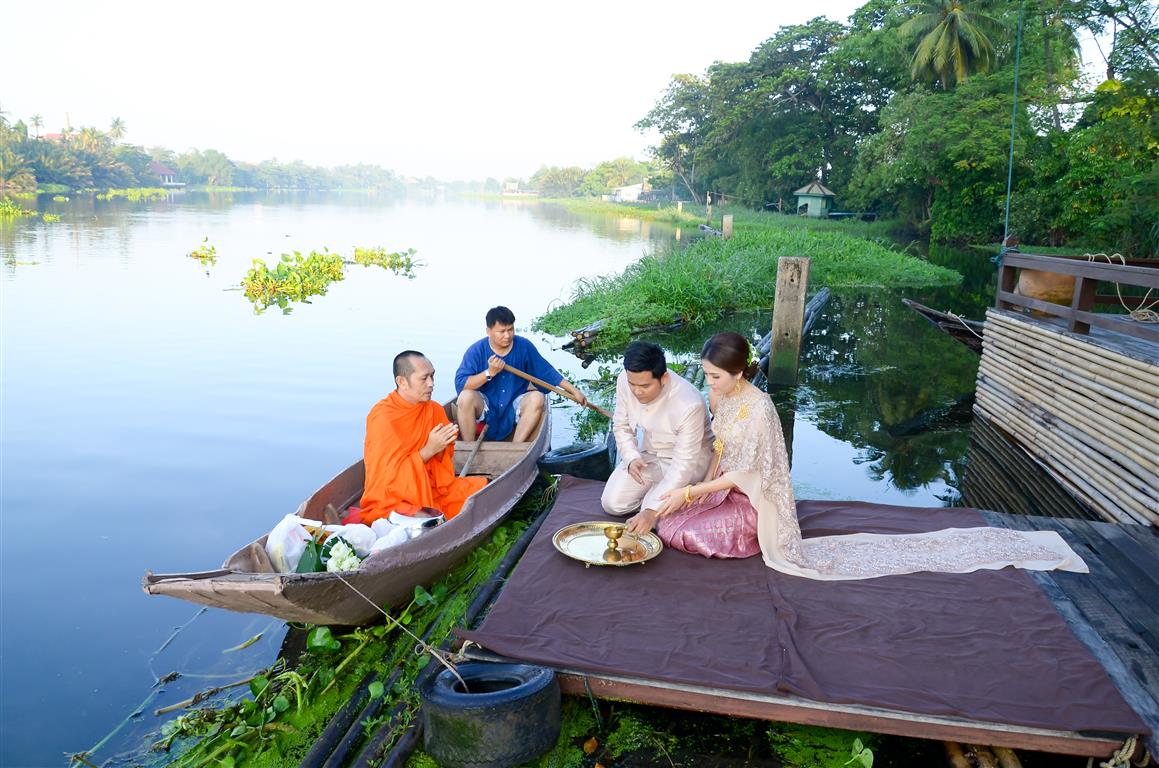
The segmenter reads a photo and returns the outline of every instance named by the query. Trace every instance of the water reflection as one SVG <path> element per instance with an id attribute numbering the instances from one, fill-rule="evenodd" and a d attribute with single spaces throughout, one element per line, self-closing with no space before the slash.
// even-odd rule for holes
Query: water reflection
<path id="1" fill-rule="evenodd" d="M 208 611 L 169 641 L 173 627 L 186 624 L 197 610 L 186 603 L 142 596 L 137 585 L 146 567 L 175 571 L 213 567 L 240 543 L 254 538 L 360 452 L 365 412 L 390 389 L 389 360 L 400 348 L 420 348 L 436 363 L 436 398 L 452 395 L 451 375 L 466 345 L 482 335 L 485 308 L 501 302 L 515 310 L 521 329 L 584 278 L 616 271 L 679 232 L 662 223 L 624 225 L 619 218 L 575 215 L 558 206 L 498 201 L 415 200 L 363 194 L 214 192 L 177 195 L 153 202 L 38 199 L 38 208 L 62 215 L 62 222 L 0 222 L 1 271 L 4 359 L 2 520 L 3 692 L 0 702 L 0 764 L 59 764 L 61 752 L 89 747 L 150 696 L 141 716 L 129 719 L 104 755 L 127 747 L 160 724 L 149 712 L 213 683 L 240 678 L 274 658 L 284 631 L 267 618 Z M 792 440 L 794 483 L 801 498 L 841 498 L 931 506 L 958 501 L 971 435 L 961 418 L 962 396 L 972 391 L 977 358 L 907 309 L 894 292 L 837 291 L 804 345 L 799 386 L 774 395 Z M 253 259 L 293 250 L 348 250 L 355 245 L 415 249 L 427 265 L 412 282 L 370 271 L 334 284 L 327 295 L 291 314 L 257 315 L 234 289 Z M 978 318 L 991 302 L 994 268 L 986 254 L 933 250 L 928 258 L 969 273 L 964 288 L 905 292 L 931 306 Z M 695 364 L 703 340 L 719 330 L 736 330 L 755 340 L 768 331 L 772 315 L 766 310 L 654 335 L 677 365 Z M 588 369 L 538 338 L 550 361 L 571 378 L 606 388 L 620 368 L 619 351 L 602 352 Z M 569 409 L 553 420 L 553 443 L 567 445 L 592 411 Z M 209 236 L 219 262 L 208 271 L 186 255 Z M 998 505 L 970 488 L 990 485 L 981 471 L 966 475 L 967 502 Z M 185 673 L 156 691 L 150 687 L 170 670 Z M 264 639 L 240 652 L 221 653 L 260 633 Z M 30 520 L 46 527 L 35 529 L 37 546 L 28 546 Z"/>

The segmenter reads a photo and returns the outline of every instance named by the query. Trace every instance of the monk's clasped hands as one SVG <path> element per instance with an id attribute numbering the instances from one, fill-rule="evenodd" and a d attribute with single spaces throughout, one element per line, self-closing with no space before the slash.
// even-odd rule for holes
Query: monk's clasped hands
<path id="1" fill-rule="evenodd" d="M 456 441 L 458 434 L 458 428 L 457 424 L 451 423 L 434 426 L 429 434 L 426 446 L 427 452 L 437 453 Z"/>

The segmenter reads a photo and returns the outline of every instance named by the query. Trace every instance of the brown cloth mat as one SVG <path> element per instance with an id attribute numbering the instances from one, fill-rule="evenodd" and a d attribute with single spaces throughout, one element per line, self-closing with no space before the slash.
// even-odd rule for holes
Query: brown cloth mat
<path id="1" fill-rule="evenodd" d="M 556 667 L 765 694 L 789 693 L 819 702 L 846 703 L 998 723 L 1072 731 L 1149 733 L 1147 726 L 1123 700 L 1105 672 L 1026 573 L 1012 568 L 966 574 L 914 574 L 851 582 L 821 582 L 780 574 L 766 567 L 759 556 L 741 560 L 708 559 L 671 550 L 642 565 L 590 568 L 555 551 L 550 539 L 556 530 L 575 522 L 609 519 L 598 504 L 603 483 L 564 477 L 553 509 L 479 630 L 458 633 L 501 655 Z M 804 536 L 857 532 L 904 533 L 984 524 L 976 510 L 956 508 L 921 509 L 852 502 L 805 501 L 797 504 Z"/>

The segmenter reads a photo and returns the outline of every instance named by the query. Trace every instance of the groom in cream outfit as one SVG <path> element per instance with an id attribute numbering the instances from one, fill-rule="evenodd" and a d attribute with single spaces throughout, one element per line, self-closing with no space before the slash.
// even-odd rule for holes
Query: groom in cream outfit
<path id="1" fill-rule="evenodd" d="M 624 358 L 624 372 L 618 376 L 613 426 L 620 462 L 606 484 L 601 500 L 604 511 L 614 515 L 627 515 L 642 509 L 657 509 L 661 494 L 704 480 L 712 453 L 712 435 L 704 399 L 696 387 L 681 377 L 668 372 L 663 351 L 658 345 L 645 342 L 634 342 L 627 347 Z M 637 429 L 643 429 L 643 446 L 637 445 Z"/>

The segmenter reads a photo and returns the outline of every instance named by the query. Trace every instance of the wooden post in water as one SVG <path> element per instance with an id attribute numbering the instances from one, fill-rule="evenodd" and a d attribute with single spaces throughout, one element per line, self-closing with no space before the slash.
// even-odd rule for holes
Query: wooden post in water
<path id="1" fill-rule="evenodd" d="M 732 238 L 733 224 L 733 214 L 729 214 L 722 217 L 722 238 L 727 241 Z"/>
<path id="2" fill-rule="evenodd" d="M 778 261 L 773 317 L 771 347 L 769 360 L 768 385 L 793 385 L 797 383 L 798 366 L 810 265 L 810 259 L 805 257 L 780 257 Z"/>
<path id="3" fill-rule="evenodd" d="M 683 201 L 677 201 L 677 210 L 678 214 L 682 213 L 683 207 Z"/>

